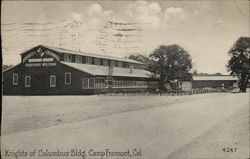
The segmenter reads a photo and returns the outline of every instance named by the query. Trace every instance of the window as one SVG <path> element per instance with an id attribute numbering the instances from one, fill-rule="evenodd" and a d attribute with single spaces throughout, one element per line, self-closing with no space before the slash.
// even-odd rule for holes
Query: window
<path id="1" fill-rule="evenodd" d="M 18 74 L 13 74 L 13 85 L 18 85 Z"/>
<path id="2" fill-rule="evenodd" d="M 55 75 L 51 75 L 50 78 L 50 87 L 56 87 L 56 76 Z"/>
<path id="3" fill-rule="evenodd" d="M 104 66 L 108 66 L 108 60 L 107 59 L 103 59 L 103 64 Z"/>
<path id="4" fill-rule="evenodd" d="M 72 59 L 72 55 L 68 54 L 64 54 L 64 61 L 71 61 Z"/>
<path id="5" fill-rule="evenodd" d="M 117 87 L 117 81 L 113 81 L 113 86 L 116 87 Z"/>
<path id="6" fill-rule="evenodd" d="M 111 64 L 110 65 L 114 67 L 115 65 L 115 61 L 111 61 Z"/>
<path id="7" fill-rule="evenodd" d="M 98 58 L 94 58 L 94 61 L 95 65 L 100 65 L 100 59 Z"/>
<path id="8" fill-rule="evenodd" d="M 107 85 L 105 86 L 112 87 L 113 83 L 113 78 L 111 77 L 107 77 L 106 81 L 107 83 Z"/>
<path id="9" fill-rule="evenodd" d="M 92 78 L 90 78 L 89 81 L 89 88 L 94 88 L 95 80 Z"/>
<path id="10" fill-rule="evenodd" d="M 86 64 L 92 64 L 92 58 L 90 57 L 86 57 L 86 61 L 85 59 Z"/>
<path id="11" fill-rule="evenodd" d="M 105 78 L 103 77 L 97 77 L 95 81 L 95 88 L 105 88 L 106 86 Z"/>
<path id="12" fill-rule="evenodd" d="M 72 73 L 69 72 L 65 73 L 65 84 L 71 84 L 71 74 Z"/>
<path id="13" fill-rule="evenodd" d="M 78 63 L 82 63 L 82 56 L 76 55 L 75 58 L 75 62 Z"/>
<path id="14" fill-rule="evenodd" d="M 82 87 L 83 89 L 87 89 L 88 87 L 88 78 L 83 78 L 82 81 Z"/>
<path id="15" fill-rule="evenodd" d="M 94 78 L 83 78 L 82 81 L 82 88 L 85 89 L 93 89 L 95 86 L 95 82 Z"/>
<path id="16" fill-rule="evenodd" d="M 25 76 L 25 87 L 30 87 L 31 83 L 31 77 L 29 76 Z"/>
<path id="17" fill-rule="evenodd" d="M 124 66 L 125 68 L 129 68 L 129 64 L 128 63 L 124 63 Z"/>
<path id="18" fill-rule="evenodd" d="M 123 62 L 119 61 L 117 63 L 118 68 L 119 67 L 123 67 Z"/>

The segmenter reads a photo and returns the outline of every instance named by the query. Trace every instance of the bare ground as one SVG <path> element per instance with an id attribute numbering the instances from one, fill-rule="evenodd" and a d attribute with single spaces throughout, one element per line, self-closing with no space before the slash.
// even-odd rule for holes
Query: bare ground
<path id="1" fill-rule="evenodd" d="M 2 152 L 7 149 L 16 150 L 20 148 L 29 151 L 42 148 L 54 151 L 58 149 L 62 150 L 66 150 L 74 148 L 83 149 L 87 151 L 92 148 L 101 151 L 107 148 L 117 151 L 121 151 L 129 149 L 138 148 L 142 149 L 142 156 L 138 157 L 129 157 L 127 158 L 150 159 L 159 159 L 174 158 L 178 159 L 187 158 L 247 158 L 249 154 L 249 94 L 245 93 L 238 94 L 222 93 L 213 93 L 188 96 L 53 96 L 11 97 L 9 96 L 3 97 L 3 125 L 2 129 L 3 135 L 1 139 Z M 237 147 L 237 153 L 222 153 L 222 147 Z M 87 155 L 87 158 L 94 158 Z M 52 159 L 59 157 L 49 157 Z M 105 157 L 110 159 L 115 157 Z M 81 158 L 71 157 L 76 159 Z"/>

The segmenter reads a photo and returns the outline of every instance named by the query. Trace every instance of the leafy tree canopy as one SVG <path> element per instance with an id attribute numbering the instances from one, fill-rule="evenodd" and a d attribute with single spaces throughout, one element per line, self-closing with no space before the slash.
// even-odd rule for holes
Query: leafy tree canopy
<path id="1" fill-rule="evenodd" d="M 150 63 L 150 58 L 145 56 L 141 54 L 133 54 L 131 55 L 127 58 L 134 60 L 135 60 L 142 63 L 146 64 Z"/>
<path id="2" fill-rule="evenodd" d="M 192 59 L 188 52 L 178 45 L 174 44 L 175 45 L 171 45 L 165 46 L 167 45 L 162 45 L 153 52 L 150 56 L 153 60 L 153 62 L 151 62 L 149 66 L 149 70 L 155 74 L 160 76 L 160 88 L 164 88 L 164 85 L 166 81 L 175 80 L 175 79 L 180 80 L 191 80 L 192 76 L 190 72 L 192 68 Z"/>
<path id="3" fill-rule="evenodd" d="M 234 44 L 232 48 L 230 49 L 228 53 L 231 58 L 230 59 L 228 62 L 227 68 L 231 75 L 237 75 L 239 78 L 239 85 L 240 91 L 245 92 L 246 92 L 247 82 L 248 84 L 248 79 L 250 79 L 250 37 L 240 37 Z"/>

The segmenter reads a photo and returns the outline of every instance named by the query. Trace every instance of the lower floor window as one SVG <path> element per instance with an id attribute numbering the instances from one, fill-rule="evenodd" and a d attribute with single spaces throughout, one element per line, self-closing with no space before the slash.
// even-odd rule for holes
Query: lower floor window
<path id="1" fill-rule="evenodd" d="M 119 87 L 122 88 L 140 88 L 138 87 L 144 88 L 148 86 L 148 82 L 146 81 L 115 81 L 117 80 L 113 81 L 113 86 L 119 88 Z"/>
<path id="2" fill-rule="evenodd" d="M 95 80 L 95 88 L 105 88 L 106 86 L 106 78 L 104 77 L 97 77 Z"/>
<path id="3" fill-rule="evenodd" d="M 89 81 L 89 88 L 94 88 L 95 81 L 94 83 L 95 80 L 92 78 L 90 78 Z"/>
<path id="4" fill-rule="evenodd" d="M 13 74 L 13 85 L 18 85 L 18 74 Z"/>
<path id="5" fill-rule="evenodd" d="M 85 89 L 93 89 L 95 86 L 95 79 L 93 78 L 83 78 L 82 81 L 82 88 Z"/>
<path id="6" fill-rule="evenodd" d="M 30 87 L 31 85 L 31 76 L 25 76 L 25 87 Z"/>
<path id="7" fill-rule="evenodd" d="M 56 76 L 55 75 L 51 75 L 50 78 L 50 87 L 56 87 Z"/>
<path id="8" fill-rule="evenodd" d="M 103 88 L 107 88 L 111 87 L 118 88 L 147 88 L 149 84 L 147 81 L 119 81 L 112 79 L 114 78 L 108 77 L 106 78 L 102 77 L 98 77 L 96 78 L 82 78 L 82 89 L 86 89 Z"/>

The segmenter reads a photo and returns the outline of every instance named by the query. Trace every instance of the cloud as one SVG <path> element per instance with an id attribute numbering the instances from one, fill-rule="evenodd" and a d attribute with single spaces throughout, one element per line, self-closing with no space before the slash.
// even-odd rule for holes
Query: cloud
<path id="1" fill-rule="evenodd" d="M 166 8 L 165 13 L 165 18 L 166 20 L 173 19 L 182 19 L 183 21 L 184 17 L 184 10 L 182 8 L 178 7 L 168 7 L 170 8 Z"/>
<path id="2" fill-rule="evenodd" d="M 212 24 L 215 25 L 221 25 L 222 23 L 223 22 L 219 19 L 216 19 L 214 23 Z"/>
<path id="3" fill-rule="evenodd" d="M 129 5 L 126 11 L 127 14 L 133 19 L 137 22 L 142 23 L 147 23 L 151 26 L 155 27 L 159 26 L 160 20 L 160 15 L 161 9 L 160 5 L 156 2 L 155 2 L 137 1 L 130 5 Z"/>
<path id="4" fill-rule="evenodd" d="M 161 8 L 158 3 L 154 2 L 153 2 L 148 5 L 148 6 L 151 13 L 156 14 L 160 12 L 161 10 Z"/>
<path id="5" fill-rule="evenodd" d="M 104 16 L 108 16 L 112 13 L 114 12 L 111 10 L 104 10 L 102 6 L 98 3 L 94 3 L 90 5 L 88 9 L 88 15 L 91 16 L 99 16 L 103 17 Z"/>
<path id="6" fill-rule="evenodd" d="M 80 13 L 74 13 L 76 12 L 72 13 L 72 16 L 73 20 L 80 21 L 82 16 Z"/>
<path id="7" fill-rule="evenodd" d="M 94 3 L 90 5 L 88 9 L 88 15 L 93 15 L 93 14 L 102 12 L 102 10 L 103 10 L 101 5 L 97 3 Z"/>

